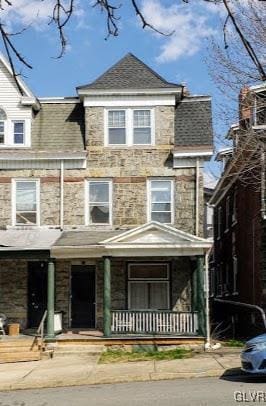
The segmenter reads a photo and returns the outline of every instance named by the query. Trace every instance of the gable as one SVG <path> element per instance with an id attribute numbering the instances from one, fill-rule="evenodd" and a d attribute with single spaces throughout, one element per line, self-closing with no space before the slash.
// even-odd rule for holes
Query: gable
<path id="1" fill-rule="evenodd" d="M 169 83 L 144 63 L 133 55 L 134 54 L 129 53 L 94 81 L 90 84 L 78 87 L 78 89 L 128 89 L 152 89 L 181 87 L 180 85 Z"/>

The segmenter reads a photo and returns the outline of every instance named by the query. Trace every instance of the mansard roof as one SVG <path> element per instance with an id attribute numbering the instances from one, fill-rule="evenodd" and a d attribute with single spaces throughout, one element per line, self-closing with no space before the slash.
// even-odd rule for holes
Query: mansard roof
<path id="1" fill-rule="evenodd" d="M 118 89 L 148 89 L 171 88 L 181 88 L 181 85 L 168 82 L 143 62 L 130 52 L 94 81 L 92 83 L 77 87 L 78 90 L 95 89 L 103 90 Z"/>
<path id="2" fill-rule="evenodd" d="M 211 98 L 207 96 L 186 96 L 176 105 L 175 124 L 175 145 L 178 146 L 192 145 L 205 146 L 211 146 L 213 142 L 212 117 L 211 104 Z"/>

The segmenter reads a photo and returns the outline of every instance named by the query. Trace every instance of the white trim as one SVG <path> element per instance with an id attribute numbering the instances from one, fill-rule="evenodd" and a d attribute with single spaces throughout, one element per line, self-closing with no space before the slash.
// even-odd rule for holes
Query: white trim
<path id="1" fill-rule="evenodd" d="M 197 95 L 193 96 L 193 95 L 191 96 L 184 96 L 186 97 L 179 102 L 184 103 L 195 102 L 202 101 L 211 101 L 211 96 Z"/>
<path id="2" fill-rule="evenodd" d="M 169 95 L 174 94 L 172 95 L 181 94 L 182 92 L 183 86 L 170 88 L 172 87 L 167 88 L 143 89 L 112 89 L 108 90 L 102 89 L 92 89 L 88 88 L 86 89 L 83 87 L 77 87 L 77 93 L 81 96 L 96 96 L 119 95 L 165 95 L 163 94 Z"/>
<path id="3" fill-rule="evenodd" d="M 73 103 L 77 104 L 81 103 L 79 98 L 77 97 L 41 97 L 37 100 L 39 100 L 40 104 L 69 104 L 67 103 L 73 104 Z"/>
<path id="4" fill-rule="evenodd" d="M 152 202 L 151 197 L 151 184 L 153 181 L 170 182 L 171 186 L 171 200 L 170 205 L 171 211 L 171 222 L 169 223 L 161 223 L 163 224 L 167 224 L 171 225 L 174 224 L 175 215 L 174 211 L 175 207 L 174 189 L 175 184 L 174 179 L 170 178 L 161 178 L 157 177 L 159 178 L 151 178 L 147 180 L 147 206 L 146 210 L 147 216 L 147 222 L 151 222 L 155 220 L 152 220 L 152 213 L 151 206 Z"/>
<path id="5" fill-rule="evenodd" d="M 117 108 L 116 107 L 110 108 L 104 108 L 104 146 L 106 147 L 119 148 L 129 146 L 133 147 L 138 146 L 144 147 L 147 146 L 151 146 L 155 145 L 155 110 L 151 107 L 146 107 L 140 106 L 142 107 L 130 108 L 132 107 L 121 108 L 123 107 Z M 133 138 L 134 126 L 133 128 L 134 112 L 134 111 L 138 110 L 150 110 L 150 117 L 151 139 L 151 143 L 145 144 L 137 144 L 133 143 Z M 108 115 L 110 111 L 125 111 L 125 144 L 109 144 L 109 132 L 108 119 Z"/>
<path id="6" fill-rule="evenodd" d="M 35 228 L 40 226 L 40 179 L 34 178 L 14 178 L 12 179 L 11 188 L 11 193 L 12 199 L 11 206 L 11 210 L 12 226 L 18 228 L 18 229 L 22 228 L 26 226 Z M 24 224 L 17 224 L 16 221 L 16 183 L 18 182 L 35 182 L 36 184 L 36 224 L 32 224 L 28 225 Z"/>
<path id="7" fill-rule="evenodd" d="M 85 195 L 84 199 L 85 219 L 85 225 L 88 226 L 112 226 L 113 222 L 113 183 L 111 179 L 99 178 L 100 179 L 94 178 L 88 178 L 84 180 L 84 191 Z M 90 221 L 89 210 L 89 183 L 108 183 L 109 193 L 109 222 L 107 223 L 93 223 Z"/>
<path id="8" fill-rule="evenodd" d="M 162 262 L 153 261 L 155 262 L 132 262 L 127 264 L 127 277 L 128 297 L 128 301 L 127 305 L 129 310 L 161 310 L 159 309 L 135 309 L 137 308 L 132 309 L 131 306 L 131 284 L 134 283 L 138 283 L 142 284 L 147 283 L 162 283 L 166 284 L 167 288 L 167 309 L 163 309 L 166 310 L 170 310 L 170 279 L 169 264 L 170 263 L 161 261 Z M 157 265 L 155 264 L 160 264 L 166 265 L 167 269 L 167 278 L 129 278 L 130 266 L 133 265 Z"/>
<path id="9" fill-rule="evenodd" d="M 213 151 L 199 151 L 195 152 L 190 151 L 192 152 L 174 152 L 173 155 L 174 158 L 194 157 L 203 157 L 207 156 L 209 157 L 213 155 Z"/>
<path id="10" fill-rule="evenodd" d="M 113 96 L 101 96 L 85 97 L 83 104 L 84 104 L 84 107 L 104 107 L 108 108 L 115 107 L 136 107 L 140 106 L 144 107 L 167 106 L 175 106 L 175 96 L 173 95 L 150 96 L 146 95 L 139 96 L 133 95 L 129 96 L 128 94 L 124 96 L 117 97 Z"/>

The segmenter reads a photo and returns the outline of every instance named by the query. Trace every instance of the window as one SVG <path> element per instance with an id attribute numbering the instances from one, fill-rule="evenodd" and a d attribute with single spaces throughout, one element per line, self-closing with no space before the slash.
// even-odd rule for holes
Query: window
<path id="1" fill-rule="evenodd" d="M 16 144 L 24 144 L 24 121 L 13 121 L 13 143 Z"/>
<path id="2" fill-rule="evenodd" d="M 124 110 L 113 110 L 108 112 L 108 132 L 109 138 L 108 140 L 109 144 L 126 144 L 126 111 Z"/>
<path id="3" fill-rule="evenodd" d="M 114 109 L 106 110 L 106 126 L 105 145 L 149 145 L 153 144 L 154 134 L 154 128 L 153 109 L 143 109 L 139 108 L 137 109 L 127 108 L 125 109 Z"/>
<path id="4" fill-rule="evenodd" d="M 151 144 L 151 123 L 150 110 L 134 110 L 133 131 L 133 144 Z"/>
<path id="5" fill-rule="evenodd" d="M 238 263 L 237 256 L 233 256 L 233 295 L 237 295 L 238 294 L 237 287 L 237 281 L 238 267 Z"/>
<path id="6" fill-rule="evenodd" d="M 225 227 L 226 225 L 226 231 L 229 230 L 230 222 L 230 196 L 227 196 L 226 201 L 226 222 Z"/>
<path id="7" fill-rule="evenodd" d="M 217 223 L 217 238 L 220 238 L 221 237 L 222 225 L 222 207 L 218 207 L 218 214 L 217 218 L 218 216 Z"/>
<path id="8" fill-rule="evenodd" d="M 6 114 L 3 109 L 0 108 L 0 144 L 4 144 L 5 142 L 5 135 L 6 119 L 7 119 Z"/>
<path id="9" fill-rule="evenodd" d="M 232 220 L 233 224 L 237 222 L 237 191 L 235 188 L 233 195 L 233 205 Z"/>
<path id="10" fill-rule="evenodd" d="M 102 181 L 87 181 L 88 191 L 87 189 L 88 203 L 86 206 L 87 214 L 86 218 L 88 224 L 111 224 L 111 181 L 106 181 L 100 180 Z"/>
<path id="11" fill-rule="evenodd" d="M 13 225 L 39 225 L 39 182 L 36 180 L 14 180 L 14 196 Z"/>
<path id="12" fill-rule="evenodd" d="M 148 194 L 149 194 L 148 198 L 149 206 L 149 221 L 156 221 L 167 224 L 173 223 L 173 180 L 150 180 L 149 183 Z"/>
<path id="13" fill-rule="evenodd" d="M 166 263 L 137 263 L 128 265 L 128 308 L 131 309 L 141 310 L 154 309 L 160 310 L 165 309 L 169 309 L 169 265 Z"/>

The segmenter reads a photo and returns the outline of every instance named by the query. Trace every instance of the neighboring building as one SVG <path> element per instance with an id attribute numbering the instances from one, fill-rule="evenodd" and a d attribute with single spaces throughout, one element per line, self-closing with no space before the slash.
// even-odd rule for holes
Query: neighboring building
<path id="1" fill-rule="evenodd" d="M 232 126 L 228 134 L 233 143 L 233 148 L 229 148 L 219 153 L 217 159 L 223 161 L 224 171 L 209 203 L 214 204 L 214 262 L 211 273 L 212 277 L 211 284 L 213 297 L 224 300 L 235 301 L 259 306 L 266 310 L 266 234 L 265 221 L 266 217 L 265 208 L 265 147 L 266 121 L 266 89 L 265 85 L 244 88 L 240 95 L 240 115 L 238 124 Z M 249 335 L 262 328 L 262 320 L 259 312 L 240 306 L 214 302 L 216 320 L 224 320 L 226 324 L 232 323 L 232 329 L 239 335 Z"/>
<path id="2" fill-rule="evenodd" d="M 92 83 L 77 88 L 78 97 L 60 98 L 36 98 L 23 82 L 19 81 L 23 94 L 18 91 L 9 67 L 3 57 L 0 61 L 0 227 L 0 310 L 13 322 L 19 322 L 23 328 L 36 328 L 48 306 L 48 337 L 53 338 L 53 300 L 57 311 L 64 311 L 64 325 L 66 329 L 78 328 L 103 329 L 105 336 L 116 333 L 159 333 L 205 335 L 205 308 L 203 290 L 203 278 L 205 255 L 212 244 L 203 238 L 204 201 L 202 167 L 212 154 L 211 97 L 187 95 L 181 85 L 169 83 L 133 55 L 128 54 Z"/>

